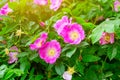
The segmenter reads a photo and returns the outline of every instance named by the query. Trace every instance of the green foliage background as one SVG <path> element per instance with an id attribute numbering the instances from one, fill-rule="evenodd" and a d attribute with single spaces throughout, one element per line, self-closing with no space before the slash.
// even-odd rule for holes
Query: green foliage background
<path id="1" fill-rule="evenodd" d="M 13 2 L 11 3 L 6 0 L 0 0 L 0 7 L 1 7 L 7 2 L 9 3 L 9 7 L 13 9 L 14 12 L 10 13 L 9 16 L 0 16 L 0 18 L 4 18 L 3 19 L 0 23 L 0 79 L 3 80 L 63 80 L 62 75 L 67 69 L 69 66 L 72 67 L 74 66 L 76 71 L 73 75 L 73 76 L 72 80 L 119 80 L 120 78 L 120 13 L 114 11 L 114 6 L 113 4 L 115 0 L 64 0 L 60 8 L 55 12 L 49 9 L 49 5 L 43 6 L 34 5 L 33 0 L 21 0 L 17 2 Z M 73 18 L 73 22 L 76 22 L 82 25 L 85 31 L 86 37 L 84 41 L 83 41 L 78 45 L 73 45 L 65 44 L 62 38 L 59 36 L 57 34 L 53 27 L 53 24 L 64 15 L 66 15 Z M 49 35 L 48 41 L 54 39 L 58 40 L 62 46 L 62 50 L 60 58 L 59 58 L 55 64 L 51 65 L 46 63 L 41 59 L 40 59 L 38 54 L 37 51 L 31 51 L 29 47 L 29 45 L 35 41 L 40 35 L 42 31 L 48 32 L 48 37 Z M 5 53 L 4 49 L 6 48 L 10 49 L 9 48 L 14 45 L 16 45 L 19 49 L 18 61 L 16 63 L 12 64 L 8 64 L 7 62 L 9 58 L 8 57 Z M 102 47 L 99 43 L 99 40 L 101 36 L 103 31 L 110 32 L 114 32 L 115 34 L 115 42 L 114 44 L 102 45 Z M 21 30 L 25 33 L 20 36 L 16 36 L 16 31 L 21 29 Z M 41 21 L 45 22 L 46 26 L 42 28 L 39 24 L 40 20 Z M 108 19 L 110 20 L 105 20 Z"/>

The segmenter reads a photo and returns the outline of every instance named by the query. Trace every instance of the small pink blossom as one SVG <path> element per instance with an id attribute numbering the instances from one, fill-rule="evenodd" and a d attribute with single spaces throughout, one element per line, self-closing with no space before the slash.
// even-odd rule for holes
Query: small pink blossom
<path id="1" fill-rule="evenodd" d="M 102 45 L 110 43 L 113 44 L 114 42 L 114 33 L 110 33 L 104 32 L 103 33 L 100 39 L 99 43 Z"/>
<path id="2" fill-rule="evenodd" d="M 46 41 L 47 37 L 47 33 L 42 33 L 40 37 L 38 39 L 37 38 L 33 44 L 30 44 L 30 49 L 32 50 L 36 50 L 40 48 Z"/>
<path id="3" fill-rule="evenodd" d="M 63 74 L 63 76 L 62 76 L 64 80 L 72 80 L 72 74 L 71 74 L 67 71 L 66 70 Z"/>
<path id="4" fill-rule="evenodd" d="M 69 20 L 67 16 L 63 16 L 62 19 L 58 20 L 54 25 L 55 30 L 57 31 L 58 35 L 60 35 L 62 31 L 65 26 L 66 25 L 70 25 L 72 21 L 72 18 L 70 19 Z"/>
<path id="5" fill-rule="evenodd" d="M 62 2 L 62 0 L 50 0 L 51 3 L 50 8 L 51 9 L 55 11 L 57 11 L 59 8 Z"/>
<path id="6" fill-rule="evenodd" d="M 41 27 L 44 27 L 45 25 L 45 23 L 43 22 L 41 22 L 39 23 Z"/>
<path id="7" fill-rule="evenodd" d="M 8 7 L 8 3 L 6 3 L 0 10 L 0 15 L 8 15 L 9 12 L 13 12 L 11 11 L 13 10 Z"/>
<path id="8" fill-rule="evenodd" d="M 16 46 L 12 46 L 10 49 L 10 51 L 8 55 L 9 57 L 9 59 L 8 63 L 10 64 L 15 62 L 19 59 L 17 58 L 18 52 L 18 48 Z"/>
<path id="9" fill-rule="evenodd" d="M 54 64 L 56 62 L 57 58 L 59 58 L 61 50 L 61 48 L 60 43 L 55 40 L 51 40 L 53 41 L 47 42 L 39 49 L 39 54 L 41 59 L 45 60 L 46 63 Z"/>
<path id="10" fill-rule="evenodd" d="M 117 13 L 119 11 L 120 7 L 120 2 L 117 0 L 114 2 L 114 9 Z"/>
<path id="11" fill-rule="evenodd" d="M 10 0 L 10 2 L 15 2 L 17 0 Z"/>
<path id="12" fill-rule="evenodd" d="M 48 0 L 34 0 L 34 3 L 38 5 L 47 5 L 48 4 Z"/>

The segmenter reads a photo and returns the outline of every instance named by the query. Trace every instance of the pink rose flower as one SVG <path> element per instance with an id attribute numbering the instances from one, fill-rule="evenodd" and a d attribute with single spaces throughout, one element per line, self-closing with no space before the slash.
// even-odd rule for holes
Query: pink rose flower
<path id="1" fill-rule="evenodd" d="M 114 42 L 114 33 L 110 33 L 104 32 L 103 33 L 100 39 L 99 43 L 102 45 L 110 43 L 113 44 Z"/>
<path id="2" fill-rule="evenodd" d="M 114 2 L 114 9 L 117 13 L 119 11 L 120 7 L 120 2 L 117 0 Z"/>
<path id="3" fill-rule="evenodd" d="M 48 4 L 48 0 L 34 0 L 34 3 L 38 5 L 47 5 Z"/>
<path id="4" fill-rule="evenodd" d="M 13 10 L 8 7 L 8 3 L 6 3 L 0 10 L 0 15 L 8 15 L 9 12 L 13 12 L 11 11 Z"/>
<path id="5" fill-rule="evenodd" d="M 66 43 L 73 44 L 78 44 L 85 38 L 85 34 L 83 29 L 82 26 L 76 23 L 74 23 L 68 26 L 66 25 L 62 31 L 61 35 L 64 39 L 65 44 Z"/>
<path id="6" fill-rule="evenodd" d="M 47 37 L 47 33 L 42 33 L 40 37 L 38 39 L 37 38 L 33 44 L 30 44 L 30 49 L 32 50 L 36 50 L 40 48 L 46 41 Z"/>
<path id="7" fill-rule="evenodd" d="M 12 46 L 10 49 L 10 51 L 8 55 L 9 57 L 9 59 L 8 63 L 10 64 L 15 62 L 19 59 L 17 58 L 18 52 L 18 48 L 16 46 Z"/>
<path id="8" fill-rule="evenodd" d="M 50 8 L 51 9 L 55 11 L 57 11 L 59 8 L 62 2 L 62 0 L 50 0 L 51 3 Z"/>
<path id="9" fill-rule="evenodd" d="M 62 19 L 58 20 L 54 25 L 55 30 L 57 31 L 58 35 L 60 35 L 62 31 L 65 26 L 66 25 L 70 25 L 72 21 L 72 18 L 70 19 L 69 20 L 67 16 L 63 16 Z"/>
<path id="10" fill-rule="evenodd" d="M 58 35 L 62 36 L 64 38 L 64 42 L 67 43 L 74 44 L 78 44 L 85 38 L 85 34 L 83 29 L 82 26 L 76 23 L 71 23 L 72 21 L 72 19 L 68 19 L 68 17 L 67 16 L 63 16 L 62 19 L 58 20 L 54 25 L 55 30 L 57 31 Z"/>
<path id="11" fill-rule="evenodd" d="M 42 59 L 47 63 L 54 64 L 56 62 L 57 58 L 59 58 L 61 50 L 61 48 L 60 43 L 55 40 L 51 40 L 53 41 L 47 42 L 39 49 L 39 54 L 41 59 Z"/>
<path id="12" fill-rule="evenodd" d="M 65 71 L 62 76 L 64 80 L 72 80 L 72 74 L 71 74 L 67 71 Z"/>

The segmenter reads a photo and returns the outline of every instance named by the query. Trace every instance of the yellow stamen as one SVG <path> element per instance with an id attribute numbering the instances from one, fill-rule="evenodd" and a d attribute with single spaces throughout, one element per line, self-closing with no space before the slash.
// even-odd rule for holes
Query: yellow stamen
<path id="1" fill-rule="evenodd" d="M 74 32 L 76 31 L 70 33 L 70 37 L 73 41 L 74 40 L 78 39 L 79 35 L 78 36 L 78 32 Z"/>
<path id="2" fill-rule="evenodd" d="M 48 56 L 52 56 L 51 57 L 55 55 L 55 50 L 54 49 L 50 49 L 48 52 Z"/>
<path id="3" fill-rule="evenodd" d="M 104 38 L 104 39 L 106 42 L 110 42 L 110 35 L 108 34 L 106 34 Z"/>

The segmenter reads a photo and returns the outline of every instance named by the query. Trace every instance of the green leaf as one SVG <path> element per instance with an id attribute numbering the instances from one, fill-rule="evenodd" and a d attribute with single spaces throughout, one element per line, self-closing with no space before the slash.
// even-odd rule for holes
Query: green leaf
<path id="1" fill-rule="evenodd" d="M 71 13 L 71 10 L 68 8 L 63 8 L 62 11 L 64 12 Z"/>
<path id="2" fill-rule="evenodd" d="M 30 53 L 26 52 L 22 52 L 17 55 L 19 57 L 24 57 L 28 55 Z"/>
<path id="3" fill-rule="evenodd" d="M 0 31 L 0 35 L 6 34 L 14 30 L 18 25 L 19 24 L 12 24 L 9 26 L 3 27 L 1 33 Z"/>
<path id="4" fill-rule="evenodd" d="M 83 41 L 77 46 L 80 47 L 84 47 L 89 45 L 89 43 L 87 42 Z"/>
<path id="5" fill-rule="evenodd" d="M 100 57 L 92 55 L 84 55 L 82 60 L 85 62 L 94 62 L 100 60 Z"/>
<path id="6" fill-rule="evenodd" d="M 0 0 L 0 7 L 4 6 L 2 5 L 8 2 L 7 1 L 7 0 Z"/>
<path id="7" fill-rule="evenodd" d="M 4 40 L 3 36 L 0 36 L 0 41 L 3 41 Z"/>
<path id="8" fill-rule="evenodd" d="M 105 77 L 109 77 L 113 75 L 114 74 L 110 71 L 108 72 L 106 72 Z"/>
<path id="9" fill-rule="evenodd" d="M 84 19 L 83 19 L 80 17 L 75 17 L 77 23 L 81 24 L 85 23 Z"/>
<path id="10" fill-rule="evenodd" d="M 62 80 L 60 76 L 56 76 L 58 77 L 54 77 L 51 79 L 47 79 L 50 80 Z"/>
<path id="11" fill-rule="evenodd" d="M 87 71 L 85 74 L 84 80 L 98 80 L 98 78 L 95 72 L 90 69 L 88 70 Z"/>
<path id="12" fill-rule="evenodd" d="M 13 70 L 16 75 L 17 76 L 21 76 L 23 73 L 23 71 L 19 69 L 13 69 Z"/>
<path id="13" fill-rule="evenodd" d="M 102 27 L 98 26 L 93 30 L 93 31 L 91 35 L 90 36 L 92 40 L 92 42 L 93 44 L 97 42 L 100 38 L 101 37 L 104 30 Z"/>
<path id="14" fill-rule="evenodd" d="M 82 23 L 83 26 L 85 30 L 90 30 L 96 27 L 95 26 L 94 24 L 89 22 L 90 23 Z"/>
<path id="15" fill-rule="evenodd" d="M 32 68 L 29 75 L 29 79 L 33 78 L 34 73 L 35 69 L 33 68 Z"/>
<path id="16" fill-rule="evenodd" d="M 64 48 L 62 48 L 62 53 L 71 48 L 70 45 L 71 44 L 67 44 L 67 46 L 66 44 Z"/>
<path id="17" fill-rule="evenodd" d="M 25 8 L 27 1 L 28 0 L 20 0 L 20 7 L 21 9 Z"/>
<path id="18" fill-rule="evenodd" d="M 43 79 L 43 75 L 36 75 L 35 78 L 35 80 L 42 80 Z"/>
<path id="19" fill-rule="evenodd" d="M 77 71 L 83 75 L 84 75 L 84 70 L 85 68 L 81 62 L 78 62 L 76 65 L 76 71 Z"/>
<path id="20" fill-rule="evenodd" d="M 39 28 L 39 25 L 35 25 L 30 29 L 30 33 L 32 33 L 32 34 L 36 32 Z"/>
<path id="21" fill-rule="evenodd" d="M 105 31 L 105 32 L 112 33 L 114 32 L 114 24 L 110 23 L 106 23 L 102 25 Z"/>
<path id="22" fill-rule="evenodd" d="M 9 2 L 8 4 L 10 8 L 14 10 L 17 6 L 18 8 L 18 4 L 15 2 L 11 2 L 13 3 Z"/>
<path id="23" fill-rule="evenodd" d="M 4 78 L 3 77 L 7 69 L 7 66 L 3 64 L 3 65 L 0 66 L 0 78 Z"/>
<path id="24" fill-rule="evenodd" d="M 22 72 L 26 72 L 30 69 L 30 65 L 31 66 L 29 61 L 25 58 L 21 58 L 20 63 L 20 70 L 24 71 Z"/>
<path id="25" fill-rule="evenodd" d="M 26 76 L 27 78 L 27 73 L 23 73 L 25 74 L 21 76 L 20 80 L 25 80 Z"/>
<path id="26" fill-rule="evenodd" d="M 115 47 L 109 47 L 107 51 L 107 55 L 110 60 L 112 60 L 117 54 L 117 47 L 113 46 Z"/>
<path id="27" fill-rule="evenodd" d="M 66 52 L 66 56 L 70 58 L 75 52 L 77 50 L 76 46 L 75 48 L 73 48 Z"/>
<path id="28" fill-rule="evenodd" d="M 36 52 L 35 54 L 31 54 L 29 58 L 31 60 L 36 59 L 34 58 L 38 57 L 38 54 Z"/>
<path id="29" fill-rule="evenodd" d="M 63 74 L 65 70 L 65 65 L 64 67 L 63 63 L 60 63 L 55 65 L 55 69 L 57 73 L 57 74 L 62 75 Z"/>
<path id="30" fill-rule="evenodd" d="M 115 31 L 116 36 L 120 39 L 120 28 L 117 28 Z"/>
<path id="31" fill-rule="evenodd" d="M 9 69 L 5 75 L 4 74 L 3 80 L 7 80 L 13 76 L 14 74 L 14 70 L 13 69 Z"/>

